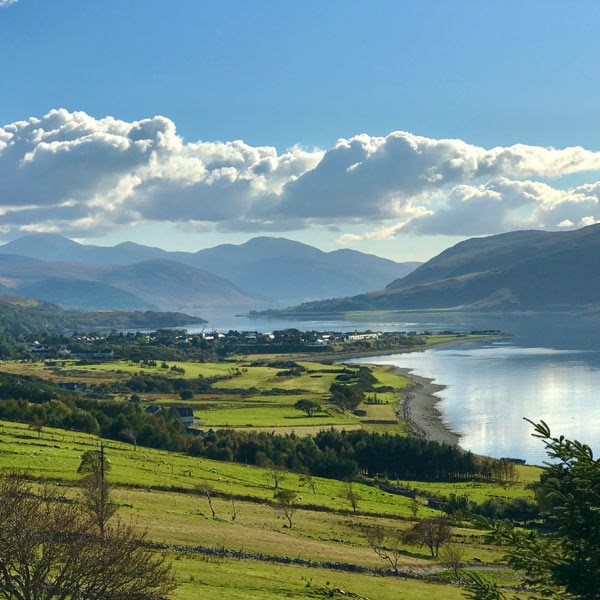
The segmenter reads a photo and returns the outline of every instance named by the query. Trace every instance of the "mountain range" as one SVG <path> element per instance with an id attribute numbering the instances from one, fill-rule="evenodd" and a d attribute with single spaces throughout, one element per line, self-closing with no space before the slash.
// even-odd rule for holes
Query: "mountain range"
<path id="1" fill-rule="evenodd" d="M 600 306 L 600 278 L 596 272 L 600 263 L 600 225 L 596 224 L 578 230 L 561 232 L 531 231 L 518 231 L 492 236 L 466 240 L 444 251 L 405 276 L 394 280 L 382 290 L 350 297 L 303 304 L 286 312 L 299 313 L 322 313 L 358 310 L 399 310 L 444 309 L 509 311 L 595 309 Z"/>
<path id="2" fill-rule="evenodd" d="M 32 234 L 0 246 L 0 292 L 41 299 L 66 307 L 90 310 L 148 310 L 199 310 L 212 307 L 246 309 L 294 303 L 333 296 L 347 296 L 380 288 L 392 281 L 409 273 L 421 263 L 400 263 L 351 250 L 324 252 L 311 246 L 282 238 L 258 237 L 240 245 L 225 244 L 196 252 L 169 252 L 161 249 L 128 242 L 112 247 L 85 245 L 54 234 Z"/>

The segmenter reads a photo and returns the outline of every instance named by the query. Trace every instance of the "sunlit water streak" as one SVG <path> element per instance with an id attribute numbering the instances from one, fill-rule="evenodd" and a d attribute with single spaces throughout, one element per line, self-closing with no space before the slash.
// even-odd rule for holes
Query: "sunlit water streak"
<path id="1" fill-rule="evenodd" d="M 438 395 L 441 399 L 439 406 L 446 421 L 452 429 L 462 434 L 461 446 L 475 452 L 499 457 L 506 456 L 525 458 L 530 462 L 539 463 L 545 458 L 541 442 L 531 437 L 531 427 L 522 417 L 534 420 L 543 419 L 551 426 L 554 432 L 576 437 L 589 443 L 594 447 L 600 447 L 600 402 L 595 401 L 600 386 L 599 352 L 559 350 L 500 345 L 465 349 L 443 349 L 381 357 L 364 361 L 413 369 L 416 374 L 432 378 L 435 382 L 447 386 Z"/>

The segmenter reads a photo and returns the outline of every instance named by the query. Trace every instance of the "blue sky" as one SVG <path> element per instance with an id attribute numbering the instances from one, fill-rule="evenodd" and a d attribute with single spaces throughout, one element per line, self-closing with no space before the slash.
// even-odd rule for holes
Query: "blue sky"
<path id="1" fill-rule="evenodd" d="M 301 2 L 164 0 L 0 0 L 0 71 L 3 82 L 0 105 L 0 195 L 0 227 L 6 240 L 30 231 L 51 231 L 100 244 L 128 240 L 171 248 L 196 249 L 224 242 L 240 242 L 257 234 L 280 235 L 331 249 L 346 246 L 403 260 L 425 259 L 460 239 L 523 227 L 554 229 L 578 227 L 600 219 L 598 207 L 600 86 L 599 40 L 600 6 L 597 2 L 515 1 L 492 2 L 306 1 Z M 242 147 L 215 143 L 243 140 Z"/>

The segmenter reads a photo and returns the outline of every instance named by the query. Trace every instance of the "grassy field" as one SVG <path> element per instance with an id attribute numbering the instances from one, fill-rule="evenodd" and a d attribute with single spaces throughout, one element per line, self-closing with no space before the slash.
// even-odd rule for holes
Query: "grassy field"
<path id="1" fill-rule="evenodd" d="M 409 379 L 384 366 L 372 367 L 377 381 L 376 387 L 387 386 L 396 391 L 368 393 L 368 403 L 360 406 L 367 414 L 360 417 L 328 405 L 329 388 L 339 373 L 348 368 L 344 365 L 333 365 L 298 361 L 307 370 L 295 376 L 286 376 L 281 374 L 284 369 L 259 365 L 254 361 L 232 360 L 221 363 L 167 362 L 168 368 L 154 367 L 146 367 L 126 361 L 113 361 L 81 366 L 74 361 L 60 361 L 57 367 L 46 367 L 43 362 L 27 363 L 16 361 L 3 361 L 0 365 L 1 370 L 8 373 L 37 376 L 57 382 L 75 382 L 89 386 L 126 380 L 138 372 L 172 378 L 181 377 L 190 380 L 200 377 L 228 377 L 214 383 L 211 393 L 197 395 L 191 400 L 181 400 L 178 394 L 143 394 L 143 404 L 155 403 L 167 406 L 190 406 L 201 427 L 219 428 L 224 427 L 245 429 L 252 427 L 283 433 L 294 431 L 300 435 L 310 435 L 323 428 L 365 429 L 372 431 L 407 434 L 406 425 L 396 417 L 394 408 L 398 402 L 400 392 L 411 383 Z M 294 404 L 300 399 L 312 400 L 322 405 L 322 410 L 309 417 L 304 413 L 295 409 Z M 184 374 L 170 370 L 174 366 L 184 369 Z M 275 396 L 270 392 L 275 388 L 283 392 Z M 261 360 L 266 361 L 274 358 L 262 356 Z"/>
<path id="2" fill-rule="evenodd" d="M 267 469 L 194 458 L 179 454 L 133 447 L 119 442 L 107 442 L 106 454 L 111 464 L 109 477 L 115 488 L 115 499 L 121 504 L 120 517 L 147 531 L 149 541 L 191 547 L 227 548 L 271 556 L 348 563 L 367 568 L 384 568 L 387 564 L 371 550 L 357 525 L 381 525 L 390 530 L 410 528 L 414 523 L 410 498 L 387 493 L 367 485 L 354 484 L 354 491 L 359 495 L 358 513 L 354 514 L 345 495 L 346 488 L 344 482 L 314 477 L 314 492 L 303 484 L 298 475 L 289 472 L 279 485 L 299 492 L 298 509 L 291 529 L 286 526 L 283 517 L 269 504 L 275 491 Z M 462 598 L 461 589 L 449 584 L 443 585 L 409 579 L 343 572 L 328 568 L 278 564 L 257 560 L 222 558 L 177 552 L 172 555 L 180 586 L 173 597 L 178 599 L 273 598 L 328 598 L 330 590 L 343 589 L 373 600 L 392 598 Z M 0 470 L 19 469 L 42 478 L 61 489 L 60 495 L 77 496 L 77 467 L 84 451 L 98 447 L 100 440 L 92 436 L 60 430 L 44 429 L 39 435 L 24 425 L 0 421 Z M 455 542 L 464 548 L 466 562 L 480 561 L 499 566 L 493 577 L 505 583 L 513 582 L 514 575 L 499 564 L 504 548 L 486 544 L 483 531 L 456 525 L 453 532 Z M 411 573 L 426 575 L 439 572 L 444 565 L 429 557 L 426 548 L 406 546 L 400 568 Z M 437 486 L 437 492 L 475 490 L 480 497 L 507 496 L 507 487 L 493 484 L 478 484 L 474 487 L 447 484 Z M 525 484 L 539 472 L 519 467 L 523 480 L 508 487 L 511 496 L 526 495 Z M 212 514 L 204 495 L 185 491 L 208 485 L 215 491 L 213 502 L 216 518 Z M 434 486 L 415 482 L 397 482 L 403 485 L 433 492 Z M 418 519 L 439 514 L 423 505 L 418 510 Z"/>
<path id="3" fill-rule="evenodd" d="M 171 553 L 179 584 L 174 599 L 256 599 L 345 597 L 335 590 L 344 590 L 372 600 L 400 598 L 415 599 L 464 597 L 460 587 L 415 579 L 443 575 L 444 564 L 431 558 L 426 548 L 405 545 L 399 566 L 408 578 L 367 573 L 350 573 L 318 565 L 322 562 L 351 564 L 360 569 L 383 569 L 390 566 L 370 548 L 359 526 L 383 526 L 387 531 L 407 530 L 419 520 L 441 514 L 426 505 L 426 496 L 466 495 L 477 503 L 492 497 L 511 498 L 532 496 L 527 484 L 539 477 L 539 470 L 518 466 L 518 481 L 507 485 L 473 482 L 446 483 L 390 482 L 417 491 L 418 510 L 415 518 L 412 498 L 384 492 L 373 486 L 354 482 L 353 489 L 359 500 L 354 513 L 347 497 L 347 485 L 340 481 L 316 477 L 312 488 L 296 473 L 286 473 L 279 486 L 298 492 L 297 507 L 292 529 L 273 505 L 273 476 L 267 469 L 199 458 L 104 440 L 115 498 L 120 505 L 119 517 L 146 531 L 149 541 L 190 549 Z M 327 404 L 330 386 L 344 366 L 299 361 L 306 370 L 297 375 L 282 374 L 283 369 L 239 359 L 220 363 L 168 362 L 168 368 L 148 368 L 122 360 L 85 366 L 67 360 L 52 368 L 40 363 L 2 362 L 0 371 L 37 376 L 57 382 L 76 382 L 90 386 L 123 382 L 138 372 L 190 379 L 220 377 L 208 392 L 183 401 L 178 394 L 143 394 L 142 403 L 192 407 L 203 428 L 208 427 L 312 435 L 328 427 L 408 434 L 405 424 L 396 417 L 396 406 L 410 380 L 385 366 L 372 367 L 377 387 L 385 386 L 394 390 L 368 393 L 360 417 Z M 75 498 L 79 495 L 77 467 L 84 451 L 98 447 L 101 441 L 93 436 L 45 427 L 39 434 L 22 424 L 0 421 L 0 471 L 22 470 L 59 489 L 61 495 Z M 503 584 L 514 584 L 517 576 L 500 563 L 505 549 L 487 543 L 485 532 L 455 522 L 452 540 L 462 548 L 467 568 L 478 569 L 484 563 L 485 575 Z M 197 546 L 255 553 L 273 560 L 208 556 L 191 550 Z M 301 397 L 318 402 L 323 408 L 311 417 L 293 407 Z M 283 565 L 272 561 L 286 557 L 311 561 L 315 566 Z M 211 488 L 214 516 L 206 498 L 198 488 Z M 172 365 L 186 370 L 184 374 L 169 370 Z M 113 395 L 116 400 L 128 400 L 128 396 Z"/>

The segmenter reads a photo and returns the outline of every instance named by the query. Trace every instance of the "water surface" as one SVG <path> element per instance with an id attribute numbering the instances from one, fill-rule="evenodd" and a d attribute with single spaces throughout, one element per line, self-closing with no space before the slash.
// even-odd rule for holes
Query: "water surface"
<path id="1" fill-rule="evenodd" d="M 461 446 L 478 453 L 499 457 L 519 457 L 538 464 L 546 457 L 540 441 L 531 437 L 532 427 L 522 417 L 536 421 L 542 419 L 548 423 L 554 432 L 581 439 L 600 449 L 600 404 L 597 400 L 597 393 L 600 388 L 600 353 L 595 351 L 563 350 L 540 347 L 522 347 L 514 345 L 492 345 L 465 348 L 458 347 L 366 359 L 364 361 L 395 365 L 413 369 L 416 374 L 432 378 L 435 382 L 447 386 L 438 395 L 442 400 L 438 405 L 451 429 L 462 434 Z"/>
<path id="2" fill-rule="evenodd" d="M 555 433 L 573 437 L 589 444 L 600 454 L 600 318 L 569 315 L 506 315 L 455 313 L 410 313 L 379 314 L 323 320 L 254 320 L 223 314 L 210 318 L 209 328 L 268 331 L 290 327 L 301 329 L 349 331 L 370 329 L 376 331 L 425 331 L 497 329 L 514 334 L 508 341 L 491 344 L 469 344 L 398 355 L 364 359 L 365 361 L 396 365 L 413 369 L 416 374 L 430 378 L 447 387 L 439 394 L 442 399 L 439 405 L 450 428 L 463 435 L 461 445 L 476 452 L 498 457 L 507 456 L 525 458 L 530 462 L 541 463 L 545 456 L 541 442 L 531 437 L 531 427 L 522 417 L 546 421 Z"/>

